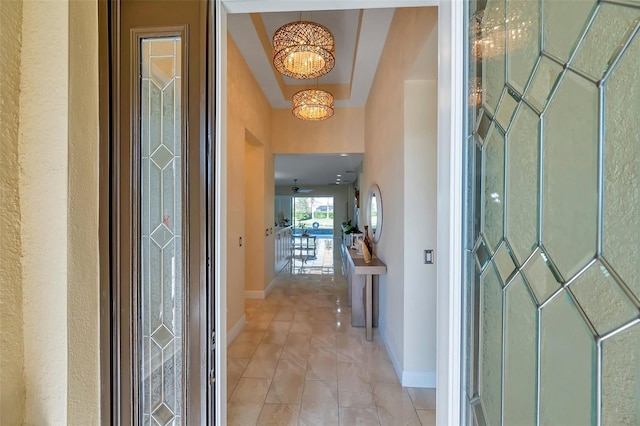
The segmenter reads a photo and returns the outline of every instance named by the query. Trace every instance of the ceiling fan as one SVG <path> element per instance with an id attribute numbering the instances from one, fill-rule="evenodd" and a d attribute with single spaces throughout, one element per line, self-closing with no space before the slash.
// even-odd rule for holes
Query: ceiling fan
<path id="1" fill-rule="evenodd" d="M 291 189 L 293 192 L 294 193 L 309 193 L 313 191 L 313 189 L 302 189 L 297 186 L 297 179 L 294 179 L 294 184 L 291 188 Z"/>

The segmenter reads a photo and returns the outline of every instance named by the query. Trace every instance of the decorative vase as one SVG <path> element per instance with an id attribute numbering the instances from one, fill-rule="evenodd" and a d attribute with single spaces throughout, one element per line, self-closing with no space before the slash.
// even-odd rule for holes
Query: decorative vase
<path id="1" fill-rule="evenodd" d="M 362 241 L 362 252 L 364 261 L 368 264 L 372 262 L 371 261 L 372 257 L 370 252 L 364 241 Z"/>
<path id="2" fill-rule="evenodd" d="M 368 229 L 369 227 L 370 226 L 366 225 L 364 227 L 365 230 L 364 235 L 364 242 L 371 255 L 373 252 L 372 242 L 371 241 L 369 237 L 369 233 Z"/>

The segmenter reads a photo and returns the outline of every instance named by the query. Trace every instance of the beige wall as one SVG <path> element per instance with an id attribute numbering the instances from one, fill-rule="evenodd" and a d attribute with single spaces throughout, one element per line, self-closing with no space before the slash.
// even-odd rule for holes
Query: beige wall
<path id="1" fill-rule="evenodd" d="M 279 154 L 310 153 L 364 153 L 364 108 L 337 108 L 334 115 L 330 119 L 321 121 L 305 121 L 295 118 L 290 109 L 274 109 L 272 113 L 272 148 L 274 153 Z"/>
<path id="2" fill-rule="evenodd" d="M 0 14 L 2 18 L 2 99 L 10 101 L 11 111 L 6 115 L 3 107 L 2 179 L 3 195 L 0 221 L 9 231 L 2 230 L 2 244 L 11 244 L 6 269 L 2 265 L 2 347 L 10 350 L 10 356 L 2 355 L 0 369 L 2 375 L 0 408 L 3 424 L 97 424 L 99 414 L 99 373 L 97 213 L 97 128 L 97 1 L 70 2 L 58 1 L 3 2 Z M 11 297 L 12 310 L 5 309 L 6 297 Z M 11 322 L 5 321 L 5 313 L 12 315 Z M 4 281 L 5 272 L 13 279 Z"/>
<path id="3" fill-rule="evenodd" d="M 231 329 L 244 315 L 244 289 L 262 291 L 268 283 L 267 276 L 259 273 L 270 268 L 273 275 L 273 244 L 268 245 L 265 241 L 264 229 L 273 226 L 273 188 L 274 184 L 273 165 L 273 155 L 270 147 L 271 129 L 271 108 L 231 36 L 227 34 L 227 177 L 228 184 L 227 199 L 227 330 Z M 257 197 L 249 210 L 245 204 L 246 197 L 245 190 L 247 179 L 252 182 L 259 182 L 258 187 L 250 187 Z M 263 161 L 260 167 L 247 167 L 247 153 L 261 157 Z M 237 242 L 240 236 L 245 242 L 241 248 Z M 273 235 L 267 238 L 273 243 Z M 246 276 L 247 272 L 254 275 Z"/>
<path id="4" fill-rule="evenodd" d="M 0 3 L 0 94 L 0 142 L 0 222 L 0 272 L 0 424 L 21 424 L 24 416 L 25 404 L 24 356 L 24 347 L 22 313 L 22 281 L 20 223 L 18 149 L 19 133 L 20 93 L 20 64 L 22 16 L 22 1 Z"/>
<path id="5" fill-rule="evenodd" d="M 380 187 L 384 210 L 384 223 L 381 239 L 375 249 L 376 253 L 388 266 L 387 274 L 380 276 L 380 328 L 387 341 L 398 374 L 405 368 L 405 322 L 417 320 L 406 312 L 405 297 L 406 285 L 404 269 L 404 258 L 410 254 L 405 252 L 405 239 L 413 233 L 413 224 L 404 222 L 404 211 L 411 206 L 411 200 L 405 198 L 405 176 L 403 169 L 405 165 L 404 102 L 404 82 L 418 55 L 435 26 L 437 15 L 437 8 L 404 8 L 396 10 L 365 109 L 365 151 L 361 189 L 364 198 L 371 184 L 377 183 Z M 364 209 L 361 209 L 360 225 L 364 225 Z"/>

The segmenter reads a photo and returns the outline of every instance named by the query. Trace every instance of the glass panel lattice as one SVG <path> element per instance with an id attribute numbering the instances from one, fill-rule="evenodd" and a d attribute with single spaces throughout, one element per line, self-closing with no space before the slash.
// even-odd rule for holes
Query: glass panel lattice
<path id="1" fill-rule="evenodd" d="M 602 345 L 602 425 L 640 425 L 640 324 L 635 324 L 634 326 L 605 340 Z"/>
<path id="2" fill-rule="evenodd" d="M 596 80 L 600 80 L 620 51 L 622 47 L 631 35 L 640 17 L 640 9 L 621 6 L 613 4 L 603 3 L 598 11 L 594 21 L 588 32 L 573 61 L 572 66 L 586 73 Z M 607 36 L 603 37 L 606 32 Z"/>
<path id="3" fill-rule="evenodd" d="M 560 285 L 553 274 L 546 255 L 544 252 L 539 250 L 533 256 L 527 263 L 524 268 L 524 274 L 531 287 L 538 302 L 540 305 L 542 303 L 556 291 L 557 291 Z"/>
<path id="4" fill-rule="evenodd" d="M 141 375 L 139 385 L 144 424 L 174 425 L 181 424 L 182 394 L 182 295 L 183 289 L 182 266 L 181 221 L 182 198 L 181 177 L 182 125 L 181 118 L 180 37 L 143 39 L 141 43 L 141 166 L 141 230 L 142 248 L 140 257 L 141 279 L 140 299 L 141 337 L 140 359 Z"/>
<path id="5" fill-rule="evenodd" d="M 488 138 L 483 150 L 484 159 L 483 200 L 484 215 L 483 216 L 483 232 L 489 247 L 495 251 L 503 236 L 504 206 L 504 136 L 498 128 L 494 127 L 490 131 Z"/>
<path id="6" fill-rule="evenodd" d="M 540 318 L 541 357 L 540 362 L 540 424 L 549 425 L 588 425 L 595 424 L 596 403 L 596 350 L 595 339 L 575 305 L 566 292 L 562 292 L 541 309 Z"/>
<path id="7" fill-rule="evenodd" d="M 538 185 L 540 120 L 536 113 L 526 105 L 522 104 L 515 117 L 513 125 L 507 136 L 507 201 L 506 206 L 507 238 L 517 259 L 522 263 L 526 260 L 536 246 L 538 226 Z"/>
<path id="8" fill-rule="evenodd" d="M 542 241 L 547 253 L 556 265 L 565 280 L 569 279 L 593 257 L 596 251 L 597 223 L 598 145 L 598 93 L 596 85 L 570 71 L 568 71 L 561 82 L 547 110 L 543 124 L 544 143 L 543 192 L 543 224 Z"/>
<path id="9" fill-rule="evenodd" d="M 536 108 L 540 111 L 544 109 L 551 93 L 558 80 L 558 78 L 563 68 L 555 62 L 546 57 L 542 57 L 533 77 L 532 83 L 526 93 L 525 98 Z"/>
<path id="10" fill-rule="evenodd" d="M 505 15 L 505 0 L 488 0 L 482 21 L 480 34 L 481 36 L 480 40 L 476 42 L 476 49 L 475 56 L 482 58 L 482 82 L 483 104 L 485 108 L 489 113 L 494 114 L 505 83 L 505 60 L 506 38 Z"/>
<path id="11" fill-rule="evenodd" d="M 504 343 L 505 348 L 504 375 L 504 425 L 526 424 L 530 425 L 535 424 L 536 414 L 537 358 L 537 306 L 529 292 L 521 275 L 517 275 L 506 290 L 506 300 L 505 313 L 506 317 Z"/>
<path id="12" fill-rule="evenodd" d="M 596 3 L 595 0 L 581 0 L 577 1 L 557 0 L 543 0 L 544 16 L 543 24 L 544 30 L 544 51 L 545 51 L 565 62 L 568 60 L 580 37 L 584 31 L 590 15 Z"/>
<path id="13" fill-rule="evenodd" d="M 638 310 L 624 293 L 606 268 L 599 262 L 595 262 L 569 286 L 581 307 L 599 335 L 603 335 L 628 322 L 638 315 Z"/>
<path id="14" fill-rule="evenodd" d="M 540 9 L 539 2 L 533 1 L 507 1 L 507 80 L 515 90 L 522 94 L 531 74 L 537 59 L 540 52 L 539 41 L 539 13 Z"/>
<path id="15" fill-rule="evenodd" d="M 488 423 L 492 425 L 499 425 L 501 417 L 501 401 L 502 323 L 502 287 L 495 268 L 490 265 L 481 276 L 480 289 L 481 296 L 480 321 L 480 340 L 479 391 L 482 404 Z"/>
<path id="16" fill-rule="evenodd" d="M 640 232 L 629 232 L 640 229 L 640 156 L 640 67 L 637 62 L 640 57 L 640 32 L 635 37 L 610 75 L 605 86 L 605 112 L 604 205 L 603 253 L 608 262 L 634 293 L 636 298 L 640 299 L 640 262 L 636 259 L 640 245 Z"/>

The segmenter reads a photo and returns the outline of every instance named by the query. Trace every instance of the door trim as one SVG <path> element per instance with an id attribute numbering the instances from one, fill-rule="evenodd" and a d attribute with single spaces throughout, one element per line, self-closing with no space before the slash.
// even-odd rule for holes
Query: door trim
<path id="1" fill-rule="evenodd" d="M 99 230 L 100 316 L 100 424 L 120 424 L 124 408 L 128 409 L 131 402 L 122 400 L 119 395 L 119 389 L 128 384 L 121 382 L 120 372 L 123 367 L 120 355 L 127 345 L 121 345 L 120 316 L 121 311 L 119 275 L 123 265 L 119 264 L 123 250 L 129 251 L 129 246 L 120 247 L 120 218 L 121 202 L 118 189 L 120 185 L 120 116 L 122 112 L 120 89 L 122 82 L 120 53 L 122 0 L 98 1 L 99 125 Z M 184 324 L 197 331 L 193 335 L 198 347 L 185 358 L 186 373 L 198 370 L 198 377 L 190 380 L 186 375 L 184 390 L 199 401 L 200 411 L 190 422 L 203 424 L 217 412 L 216 406 L 208 403 L 209 397 L 220 385 L 209 385 L 208 374 L 217 364 L 218 355 L 209 356 L 211 331 L 214 327 L 213 315 L 218 315 L 211 299 L 217 297 L 213 284 L 213 276 L 217 271 L 211 259 L 217 252 L 213 242 L 218 237 L 214 231 L 212 217 L 218 202 L 216 190 L 217 174 L 212 151 L 213 115 L 219 104 L 213 102 L 218 89 L 213 86 L 213 56 L 216 42 L 212 18 L 213 0 L 199 2 L 199 32 L 190 35 L 199 38 L 200 72 L 194 77 L 200 80 L 200 90 L 190 103 L 196 101 L 199 106 L 199 128 L 188 130 L 194 143 L 185 139 L 185 144 L 198 145 L 193 154 L 200 156 L 197 164 L 185 165 L 184 174 L 201 182 L 199 191 L 185 198 L 183 208 L 197 199 L 201 208 L 191 209 L 190 220 L 199 220 L 201 235 L 189 235 L 192 251 L 199 252 L 199 260 L 190 261 L 199 272 L 200 278 L 196 284 L 185 281 L 185 296 L 198 301 L 189 309 L 200 314 L 201 321 L 196 325 L 192 320 Z M 179 29 L 175 27 L 162 27 L 162 32 Z M 190 123 L 184 119 L 185 133 Z M 186 30 L 180 30 L 186 37 Z M 186 250 L 183 257 L 189 257 Z"/>

